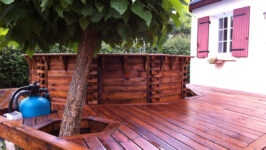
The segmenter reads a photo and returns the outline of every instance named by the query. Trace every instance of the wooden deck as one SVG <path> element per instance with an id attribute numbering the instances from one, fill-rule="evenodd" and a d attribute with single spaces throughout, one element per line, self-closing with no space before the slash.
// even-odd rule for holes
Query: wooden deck
<path id="1" fill-rule="evenodd" d="M 120 124 L 109 132 L 104 132 L 96 134 L 80 136 L 55 138 L 51 140 L 48 135 L 20 124 L 19 126 L 19 122 L 14 122 L 10 125 L 9 121 L 0 120 L 0 136 L 5 137 L 12 136 L 16 133 L 24 133 L 16 135 L 17 139 L 8 139 L 17 143 L 22 143 L 26 140 L 23 134 L 35 135 L 35 139 L 41 138 L 49 144 L 50 148 L 53 146 L 59 149 L 83 149 L 138 149 L 166 149 L 164 150 L 179 149 L 183 150 L 190 149 L 194 149 L 198 150 L 205 149 L 230 149 L 234 150 L 243 149 L 266 149 L 266 96 L 223 89 L 192 85 L 187 86 L 199 95 L 170 103 L 160 104 L 127 104 L 121 105 L 117 104 L 109 105 L 92 105 L 86 106 L 83 112 L 83 116 L 93 116 L 121 122 Z M 55 109 L 59 110 L 57 114 L 28 119 L 24 119 L 23 123 L 33 127 L 37 125 L 53 119 L 58 119 L 62 117 L 63 105 L 53 105 Z M 34 143 L 29 142 L 24 148 L 31 148 Z M 4 132 L 16 130 L 13 134 Z M 49 149 L 49 147 L 43 147 L 43 149 Z"/>

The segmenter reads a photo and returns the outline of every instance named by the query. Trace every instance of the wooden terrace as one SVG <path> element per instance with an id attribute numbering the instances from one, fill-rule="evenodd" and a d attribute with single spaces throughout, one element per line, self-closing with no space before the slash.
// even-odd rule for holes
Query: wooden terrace
<path id="1" fill-rule="evenodd" d="M 83 113 L 84 118 L 98 118 L 112 120 L 113 124 L 100 133 L 86 134 L 80 136 L 64 137 L 56 137 L 40 131 L 33 129 L 52 120 L 57 120 L 62 117 L 63 105 L 53 104 L 53 106 L 58 112 L 51 115 L 15 121 L 9 121 L 0 117 L 0 136 L 15 143 L 21 147 L 27 149 L 124 149 L 163 149 L 167 150 L 176 149 L 216 149 L 230 149 L 234 150 L 241 149 L 266 149 L 266 96 L 217 88 L 193 85 L 187 86 L 198 95 L 169 103 L 141 104 L 129 104 L 89 105 L 85 106 Z"/>

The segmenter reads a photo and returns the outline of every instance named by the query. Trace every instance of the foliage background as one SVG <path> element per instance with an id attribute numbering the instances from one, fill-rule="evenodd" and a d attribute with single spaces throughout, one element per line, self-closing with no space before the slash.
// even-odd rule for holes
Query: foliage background
<path id="1" fill-rule="evenodd" d="M 5 47 L 5 48 L 0 49 L 0 88 L 5 88 L 20 87 L 28 84 L 28 66 L 26 61 L 22 55 L 22 50 L 9 48 Z M 146 47 L 145 53 L 160 53 L 164 54 L 185 55 L 190 55 L 190 17 L 186 17 L 182 19 L 183 23 L 177 29 L 172 21 L 173 28 L 172 32 L 168 36 L 165 43 L 160 50 L 158 47 L 150 48 Z M 99 52 L 102 53 L 139 53 L 140 51 L 143 53 L 145 47 L 140 47 L 135 43 L 130 49 L 125 49 L 117 46 L 117 47 L 112 48 L 108 45 L 102 42 L 102 47 Z M 59 46 L 59 44 L 55 44 L 50 50 L 51 53 L 74 53 L 74 50 L 65 46 Z M 36 53 L 45 53 L 46 51 L 39 49 L 35 49 Z"/>
<path id="2" fill-rule="evenodd" d="M 18 87 L 24 85 L 26 85 L 28 81 L 28 67 L 27 63 L 23 57 L 21 56 L 22 54 L 20 50 L 17 50 L 9 48 L 2 48 L 4 49 L 0 50 L 0 88 L 5 88 Z"/>
<path id="3" fill-rule="evenodd" d="M 20 87 L 28 84 L 29 77 L 28 70 L 28 65 L 25 59 L 22 55 L 23 54 L 21 50 L 19 49 L 15 49 L 7 47 L 5 47 L 0 50 L 0 88 L 7 88 Z M 59 44 L 55 44 L 51 49 L 50 52 L 53 53 L 73 53 L 73 50 L 69 48 L 64 46 L 60 47 Z M 42 50 L 37 48 L 36 53 L 44 53 L 46 52 Z"/>

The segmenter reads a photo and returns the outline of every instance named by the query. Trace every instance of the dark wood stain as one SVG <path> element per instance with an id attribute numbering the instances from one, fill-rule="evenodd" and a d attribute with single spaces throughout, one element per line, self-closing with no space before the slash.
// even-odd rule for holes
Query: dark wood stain
<path id="1" fill-rule="evenodd" d="M 105 104 L 138 103 L 162 103 L 183 98 L 186 94 L 186 87 L 185 87 L 187 76 L 186 74 L 188 65 L 190 61 L 191 56 L 184 56 L 156 54 L 98 54 L 94 59 L 91 65 L 90 74 L 88 81 L 88 87 L 86 104 Z M 29 65 L 30 82 L 40 81 L 40 85 L 49 89 L 51 94 L 52 100 L 55 103 L 65 104 L 75 64 L 76 56 L 75 54 L 36 54 L 31 58 L 26 55 L 25 56 Z"/>
<path id="2" fill-rule="evenodd" d="M 170 103 L 130 104 L 86 105 L 82 113 L 84 117 L 96 117 L 119 122 L 116 126 L 111 126 L 102 133 L 89 134 L 58 138 L 39 131 L 30 127 L 38 126 L 53 120 L 59 120 L 62 116 L 64 105 L 56 103 L 52 105 L 53 109 L 59 110 L 56 114 L 34 118 L 24 119 L 24 126 L 22 120 L 16 121 L 9 121 L 4 118 L 0 117 L 0 136 L 21 146 L 26 149 L 146 149 L 150 150 L 163 149 L 171 150 L 178 149 L 230 149 L 234 150 L 241 149 L 263 149 L 266 145 L 266 120 L 265 116 L 266 110 L 266 96 L 262 95 L 217 88 L 195 85 L 188 85 L 188 88 L 198 95 L 180 100 L 172 101 Z"/>

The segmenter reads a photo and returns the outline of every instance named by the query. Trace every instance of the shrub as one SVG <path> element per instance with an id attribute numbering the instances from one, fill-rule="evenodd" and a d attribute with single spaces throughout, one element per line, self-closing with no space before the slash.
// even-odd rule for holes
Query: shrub
<path id="1" fill-rule="evenodd" d="M 28 84 L 28 65 L 25 59 L 22 55 L 21 51 L 9 48 L 4 48 L 0 50 L 0 88 L 10 88 L 23 86 Z"/>
<path id="2" fill-rule="evenodd" d="M 169 38 L 165 44 L 163 46 L 161 50 L 157 49 L 158 48 L 151 49 L 147 52 L 152 53 L 160 53 L 165 54 L 182 55 L 190 55 L 190 36 L 175 36 L 170 38 Z"/>

